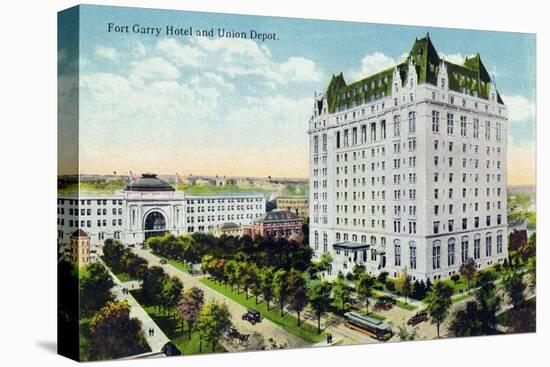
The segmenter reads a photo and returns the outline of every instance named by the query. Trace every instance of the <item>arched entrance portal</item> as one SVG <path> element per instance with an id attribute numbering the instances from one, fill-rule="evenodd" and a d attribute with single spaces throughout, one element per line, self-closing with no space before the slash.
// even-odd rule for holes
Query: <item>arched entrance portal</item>
<path id="1" fill-rule="evenodd" d="M 144 226 L 145 237 L 146 241 L 149 237 L 158 236 L 162 236 L 166 231 L 166 221 L 164 217 L 161 213 L 157 211 L 153 211 L 146 216 Z"/>

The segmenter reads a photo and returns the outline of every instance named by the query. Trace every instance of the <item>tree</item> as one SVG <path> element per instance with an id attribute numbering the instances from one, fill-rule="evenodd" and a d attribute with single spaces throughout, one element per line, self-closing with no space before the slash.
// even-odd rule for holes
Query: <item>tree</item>
<path id="1" fill-rule="evenodd" d="M 107 239 L 104 243 L 103 249 L 103 258 L 107 265 L 116 271 L 120 270 L 122 256 L 124 255 L 125 251 L 124 245 L 120 242 L 116 240 L 111 239 Z"/>
<path id="2" fill-rule="evenodd" d="M 396 290 L 399 294 L 405 297 L 405 301 L 407 301 L 407 298 L 411 296 L 412 290 L 412 285 L 411 278 L 407 273 L 405 269 L 396 280 L 395 284 Z"/>
<path id="3" fill-rule="evenodd" d="M 212 352 L 215 352 L 216 346 L 222 335 L 232 326 L 230 313 L 226 304 L 217 301 L 213 301 L 203 306 L 196 322 L 196 329 L 200 332 L 201 338 L 211 345 Z"/>
<path id="4" fill-rule="evenodd" d="M 480 319 L 482 323 L 482 329 L 485 334 L 490 334 L 494 332 L 497 323 L 496 314 L 500 306 L 501 298 L 497 295 L 495 282 L 496 278 L 496 274 L 490 270 L 485 270 L 478 273 L 475 280 L 475 284 L 478 289 L 476 293 L 476 298 L 479 307 Z"/>
<path id="5" fill-rule="evenodd" d="M 367 314 L 369 313 L 368 309 L 369 305 L 369 299 L 372 295 L 372 290 L 375 284 L 376 280 L 375 278 L 366 273 L 362 273 L 358 278 L 355 283 L 355 289 L 357 296 L 360 301 L 364 302 L 367 310 Z"/>
<path id="6" fill-rule="evenodd" d="M 243 261 L 239 261 L 235 269 L 235 276 L 237 287 L 237 293 L 240 293 L 240 290 L 241 286 L 245 284 L 245 281 L 248 269 L 248 265 L 247 263 Z M 248 300 L 248 292 L 246 292 L 246 297 Z"/>
<path id="7" fill-rule="evenodd" d="M 284 305 L 287 299 L 288 289 L 288 275 L 287 271 L 283 269 L 279 269 L 274 273 L 273 280 L 273 288 L 274 294 L 277 299 L 279 303 L 281 317 L 284 315 Z"/>
<path id="8" fill-rule="evenodd" d="M 254 263 L 250 266 L 249 270 L 248 279 L 248 286 L 250 287 L 251 291 L 255 298 L 255 303 L 258 304 L 258 298 L 262 293 L 260 274 L 260 270 L 257 265 Z"/>
<path id="9" fill-rule="evenodd" d="M 525 303 L 525 298 L 524 293 L 526 286 L 523 282 L 523 277 L 521 273 L 517 271 L 513 270 L 508 270 L 503 278 L 503 282 L 504 288 L 509 298 L 512 305 L 516 308 L 521 308 Z"/>
<path id="10" fill-rule="evenodd" d="M 196 287 L 192 287 L 184 291 L 177 307 L 177 311 L 181 318 L 186 321 L 188 326 L 188 330 L 189 340 L 191 339 L 192 328 L 195 323 L 199 317 L 200 311 L 204 303 L 204 293 L 200 288 Z"/>
<path id="11" fill-rule="evenodd" d="M 333 288 L 334 298 L 336 302 L 340 303 L 342 312 L 344 311 L 346 303 L 350 302 L 351 294 L 352 290 L 347 281 L 343 276 L 339 276 L 334 283 Z"/>
<path id="12" fill-rule="evenodd" d="M 174 277 L 170 278 L 166 277 L 162 283 L 161 298 L 164 310 L 176 307 L 181 297 L 183 289 L 183 284 L 179 279 Z"/>
<path id="13" fill-rule="evenodd" d="M 93 318 L 90 323 L 90 353 L 100 359 L 111 359 L 144 353 L 149 349 L 145 340 L 141 326 L 141 322 L 135 318 L 130 318 L 130 307 L 126 301 L 120 302 L 108 302 Z"/>
<path id="14" fill-rule="evenodd" d="M 332 261 L 333 263 L 333 258 L 331 254 L 328 252 L 324 252 L 326 253 L 321 254 L 319 264 L 318 266 L 320 271 L 329 271 L 331 267 Z"/>
<path id="15" fill-rule="evenodd" d="M 227 280 L 231 288 L 231 291 L 233 291 L 234 286 L 237 282 L 237 273 L 236 275 L 237 262 L 234 260 L 230 260 L 225 263 L 224 273 L 226 274 Z"/>
<path id="16" fill-rule="evenodd" d="M 455 284 L 460 280 L 460 274 L 454 273 L 453 273 L 450 278 Z"/>
<path id="17" fill-rule="evenodd" d="M 478 303 L 475 301 L 469 301 L 466 305 L 465 309 L 457 311 L 451 323 L 450 328 L 454 335 L 458 337 L 469 336 L 478 336 L 483 334 L 482 324 L 480 318 L 480 313 L 478 307 Z"/>
<path id="18" fill-rule="evenodd" d="M 261 292 L 264 299 L 267 304 L 267 309 L 269 312 L 270 303 L 273 298 L 274 293 L 273 286 L 274 269 L 270 267 L 265 267 L 261 269 L 259 276 Z"/>
<path id="19" fill-rule="evenodd" d="M 321 334 L 321 317 L 326 311 L 329 306 L 330 302 L 330 297 L 332 289 L 331 284 L 323 280 L 313 284 L 309 290 L 309 294 L 308 296 L 311 307 L 313 308 L 317 317 L 318 325 L 318 333 Z"/>
<path id="20" fill-rule="evenodd" d="M 426 286 L 423 280 L 419 281 L 417 280 L 413 283 L 412 296 L 412 297 L 418 300 L 422 300 L 425 298 L 427 290 L 426 291 Z"/>
<path id="21" fill-rule="evenodd" d="M 437 281 L 434 285 L 424 300 L 427 311 L 431 318 L 431 322 L 436 325 L 438 339 L 440 336 L 440 325 L 445 319 L 452 304 L 451 295 L 452 297 L 452 288 L 445 283 Z"/>
<path id="22" fill-rule="evenodd" d="M 471 282 L 474 278 L 477 270 L 476 269 L 476 265 L 474 259 L 470 258 L 469 258 L 464 262 L 462 263 L 459 269 L 459 271 L 460 275 L 464 277 L 467 281 L 467 284 L 469 290 L 470 288 Z"/>
<path id="23" fill-rule="evenodd" d="M 162 304 L 161 292 L 163 288 L 163 284 L 168 277 L 162 268 L 158 266 L 154 266 L 149 268 L 145 274 L 142 285 L 143 294 L 149 303 L 156 305 Z"/>
<path id="24" fill-rule="evenodd" d="M 402 341 L 410 341 L 415 340 L 418 336 L 418 328 L 414 327 L 409 331 L 406 326 L 402 325 L 399 325 L 397 330 L 397 334 Z"/>
<path id="25" fill-rule="evenodd" d="M 86 276 L 80 279 L 80 308 L 87 314 L 91 314 L 96 312 L 102 308 L 107 302 L 115 300 L 111 290 L 114 285 L 114 283 L 111 277 L 103 265 L 98 262 L 94 263 L 90 263 L 86 268 Z"/>
<path id="26" fill-rule="evenodd" d="M 289 292 L 288 297 L 288 306 L 290 310 L 296 312 L 297 316 L 297 323 L 300 327 L 300 314 L 307 304 L 308 300 L 307 298 L 306 283 L 302 273 L 294 269 L 292 269 L 288 274 L 288 288 Z"/>

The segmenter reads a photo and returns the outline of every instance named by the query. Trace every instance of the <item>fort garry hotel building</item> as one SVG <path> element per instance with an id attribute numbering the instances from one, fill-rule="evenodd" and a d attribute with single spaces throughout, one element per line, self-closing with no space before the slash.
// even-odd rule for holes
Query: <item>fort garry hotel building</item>
<path id="1" fill-rule="evenodd" d="M 365 265 L 368 273 L 375 274 L 385 271 L 394 276 L 405 270 L 415 279 L 436 279 L 451 276 L 467 258 L 473 258 L 480 269 L 507 259 L 506 175 L 507 139 L 507 110 L 479 55 L 467 58 L 462 65 L 453 64 L 439 57 L 428 35 L 416 40 L 406 60 L 395 66 L 348 85 L 341 74 L 333 76 L 324 92 L 316 95 L 313 113 L 309 123 L 310 151 L 310 244 L 317 256 L 328 251 L 334 258 L 333 271 L 350 272 L 356 264 Z"/>

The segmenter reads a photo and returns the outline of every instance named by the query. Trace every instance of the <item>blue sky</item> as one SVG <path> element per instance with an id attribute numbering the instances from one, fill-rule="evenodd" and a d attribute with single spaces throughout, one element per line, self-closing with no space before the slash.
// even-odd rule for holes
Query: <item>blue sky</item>
<path id="1" fill-rule="evenodd" d="M 464 57 L 479 52 L 488 70 L 495 78 L 498 89 L 510 111 L 509 136 L 509 171 L 519 179 L 508 180 L 514 183 L 534 182 L 535 120 L 535 36 L 527 34 L 281 18 L 125 8 L 86 6 L 82 9 L 80 50 L 81 126 L 81 168 L 83 172 L 146 171 L 233 175 L 307 177 L 307 122 L 311 111 L 314 92 L 323 90 L 332 74 L 342 71 L 348 83 L 401 61 L 412 46 L 415 37 L 421 38 L 428 32 L 438 52 L 450 61 L 460 63 Z M 172 37 L 124 33 L 107 33 L 109 22 L 122 25 L 164 28 L 168 25 L 198 29 L 223 28 L 247 33 L 251 30 L 277 33 L 278 41 L 260 41 L 176 36 Z M 525 159 L 530 161 L 529 174 L 517 175 L 520 169 L 525 170 Z"/>

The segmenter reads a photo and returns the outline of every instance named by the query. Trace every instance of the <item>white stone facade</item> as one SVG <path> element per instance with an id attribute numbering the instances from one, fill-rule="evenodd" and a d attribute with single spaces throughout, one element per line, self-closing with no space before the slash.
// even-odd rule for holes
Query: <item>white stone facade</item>
<path id="1" fill-rule="evenodd" d="M 448 277 L 458 270 L 464 258 L 474 258 L 479 269 L 507 259 L 507 194 L 506 190 L 507 132 L 507 108 L 498 102 L 496 89 L 491 82 L 489 99 L 480 98 L 475 95 L 449 90 L 446 64 L 441 62 L 437 76 L 437 85 L 429 83 L 418 84 L 415 66 L 409 61 L 404 84 L 396 67 L 391 82 L 391 94 L 348 108 L 339 108 L 329 114 L 327 92 L 316 95 L 313 115 L 309 123 L 310 152 L 310 244 L 317 256 L 329 250 L 334 256 L 333 271 L 352 271 L 354 264 L 365 264 L 368 272 L 374 275 L 386 270 L 393 277 L 405 270 L 415 279 L 434 279 Z M 346 242 L 368 244 L 369 248 L 354 258 L 340 249 L 336 251 L 332 246 Z"/>
<path id="2" fill-rule="evenodd" d="M 213 231 L 215 227 L 229 221 L 242 225 L 248 225 L 265 214 L 265 199 L 262 194 L 250 193 L 243 193 L 228 195 L 191 195 L 177 191 L 142 192 L 138 191 L 124 191 L 113 195 L 107 196 L 82 195 L 78 196 L 58 196 L 58 242 L 67 243 L 70 239 L 70 234 L 78 228 L 84 229 L 90 236 L 90 243 L 94 245 L 101 245 L 105 239 L 112 238 L 120 240 L 126 244 L 136 244 L 144 241 L 147 233 L 146 222 L 149 215 L 158 216 L 164 224 L 164 229 L 176 235 L 187 233 L 206 232 Z"/>

